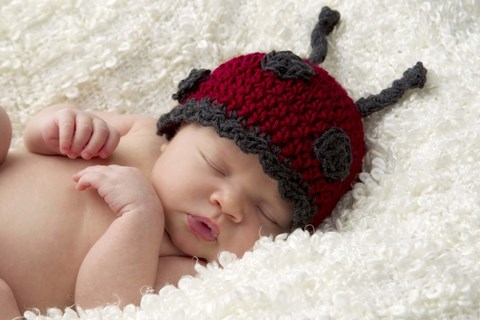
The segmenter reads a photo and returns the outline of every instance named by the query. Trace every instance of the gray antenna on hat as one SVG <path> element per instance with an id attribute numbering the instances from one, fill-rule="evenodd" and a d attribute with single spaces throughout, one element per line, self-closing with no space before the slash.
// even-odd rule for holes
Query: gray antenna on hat
<path id="1" fill-rule="evenodd" d="M 308 59 L 313 63 L 318 65 L 323 62 L 327 54 L 327 36 L 333 29 L 340 19 L 340 12 L 331 9 L 325 5 L 320 12 L 318 21 L 311 35 L 311 43 L 312 51 Z"/>
<path id="2" fill-rule="evenodd" d="M 399 100 L 407 90 L 415 88 L 423 88 L 426 81 L 426 75 L 427 71 L 421 62 L 417 62 L 415 66 L 406 70 L 403 74 L 403 77 L 393 82 L 390 88 L 385 89 L 376 95 L 371 95 L 366 98 L 360 98 L 355 104 L 363 118 L 371 114 L 395 103 Z M 327 54 L 327 36 L 333 29 L 340 19 L 340 13 L 325 6 L 322 9 L 319 15 L 318 21 L 311 35 L 311 43 L 312 51 L 308 59 L 313 63 L 317 65 L 323 62 Z"/>
<path id="3" fill-rule="evenodd" d="M 362 116 L 365 117 L 371 114 L 397 102 L 407 90 L 415 88 L 423 88 L 426 81 L 427 68 L 426 70 L 421 62 L 417 62 L 415 66 L 406 70 L 403 74 L 402 78 L 394 81 L 391 86 L 392 87 L 382 90 L 378 95 L 371 95 L 366 98 L 361 98 L 355 103 Z"/>

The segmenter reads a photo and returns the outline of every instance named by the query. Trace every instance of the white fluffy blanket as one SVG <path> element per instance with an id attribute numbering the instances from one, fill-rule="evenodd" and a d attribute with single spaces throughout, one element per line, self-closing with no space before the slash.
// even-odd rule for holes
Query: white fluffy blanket
<path id="1" fill-rule="evenodd" d="M 212 68 L 233 56 L 254 51 L 291 50 L 304 57 L 310 53 L 309 36 L 322 6 L 327 5 L 341 11 L 341 23 L 329 37 L 329 53 L 323 66 L 343 84 L 354 99 L 383 89 L 419 59 L 429 70 L 427 88 L 411 92 L 393 108 L 365 119 L 368 152 L 359 181 L 340 205 L 332 220 L 311 236 L 299 230 L 287 238 L 259 240 L 253 251 L 239 261 L 227 253 L 220 257 L 220 264 L 198 269 L 199 275 L 182 279 L 178 287 L 168 286 L 156 294 L 146 295 L 139 307 L 130 306 L 122 310 L 113 306 L 80 312 L 52 309 L 46 316 L 51 318 L 114 319 L 225 319 L 390 319 L 471 319 L 480 317 L 480 38 L 480 2 L 476 0 L 451 1 L 391 0 L 320 1 L 316 0 L 177 0 L 173 1 L 135 0 L 1 0 L 0 5 L 0 102 L 12 116 L 17 144 L 26 118 L 51 102 L 73 101 L 84 107 L 157 116 L 172 107 L 171 96 L 180 80 L 194 67 Z M 27 319 L 44 319 L 34 312 L 26 312 Z"/>

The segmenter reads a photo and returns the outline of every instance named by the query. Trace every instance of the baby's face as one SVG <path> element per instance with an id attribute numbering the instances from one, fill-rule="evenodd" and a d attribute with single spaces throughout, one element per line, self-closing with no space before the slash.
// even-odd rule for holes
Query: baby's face
<path id="1" fill-rule="evenodd" d="M 253 246 L 254 242 L 262 235 L 275 235 L 289 231 L 291 223 L 292 206 L 280 198 L 276 181 L 265 174 L 256 155 L 243 153 L 232 140 L 219 137 L 213 128 L 207 127 L 194 123 L 183 126 L 169 143 L 164 146 L 162 154 L 157 161 L 152 172 L 152 181 L 162 203 L 165 214 L 165 228 L 175 246 L 187 254 L 211 261 L 216 260 L 220 251 L 230 251 L 240 257 Z"/>

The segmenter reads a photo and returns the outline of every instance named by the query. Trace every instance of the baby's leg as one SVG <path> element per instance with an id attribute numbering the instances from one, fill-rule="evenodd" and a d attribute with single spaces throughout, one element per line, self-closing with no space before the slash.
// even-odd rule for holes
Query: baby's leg
<path id="1" fill-rule="evenodd" d="M 16 318 L 21 319 L 21 315 L 16 302 L 15 298 L 11 289 L 7 283 L 0 278 L 0 319 L 12 319 Z"/>
<path id="2" fill-rule="evenodd" d="M 0 105 L 0 165 L 5 160 L 10 146 L 12 135 L 12 129 L 10 120 L 7 114 Z"/>

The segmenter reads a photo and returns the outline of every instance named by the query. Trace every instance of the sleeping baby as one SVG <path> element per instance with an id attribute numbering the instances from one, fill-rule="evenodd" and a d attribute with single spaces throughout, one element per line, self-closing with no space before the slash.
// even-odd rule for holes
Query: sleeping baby
<path id="1" fill-rule="evenodd" d="M 139 302 L 143 293 L 149 288 L 156 290 L 169 283 L 176 284 L 182 275 L 194 274 L 194 263 L 207 263 L 216 260 L 220 252 L 229 251 L 241 257 L 260 236 L 273 236 L 309 226 L 316 227 L 329 215 L 339 200 L 350 188 L 361 168 L 365 151 L 362 117 L 397 101 L 406 89 L 424 86 L 426 71 L 420 63 L 405 72 L 402 78 L 378 95 L 353 102 L 344 89 L 324 70 L 316 65 L 325 57 L 325 38 L 339 19 L 337 12 L 324 7 L 312 38 L 313 53 L 309 59 L 303 59 L 289 51 L 248 54 L 231 59 L 214 70 L 195 69 L 180 83 L 178 92 L 173 96 L 180 104 L 157 120 L 138 115 L 123 115 L 89 111 L 68 104 L 56 105 L 42 110 L 27 123 L 24 134 L 25 148 L 7 153 L 12 132 L 8 115 L 0 109 L 0 248 L 0 319 L 12 318 L 31 308 L 65 307 L 74 305 L 87 308 L 114 303 L 121 305 Z"/>

